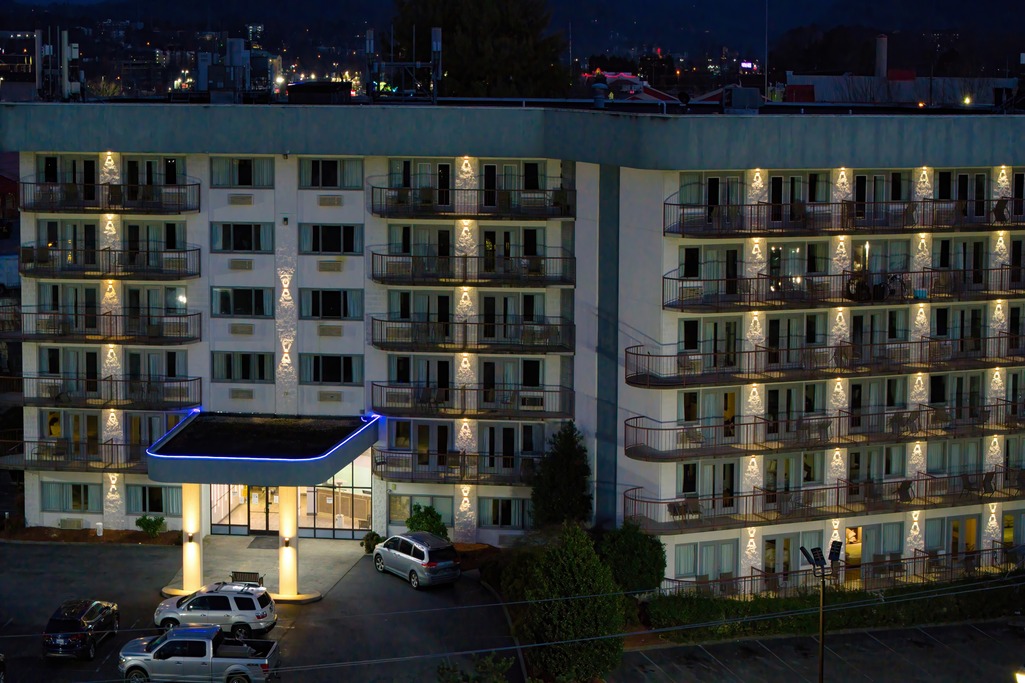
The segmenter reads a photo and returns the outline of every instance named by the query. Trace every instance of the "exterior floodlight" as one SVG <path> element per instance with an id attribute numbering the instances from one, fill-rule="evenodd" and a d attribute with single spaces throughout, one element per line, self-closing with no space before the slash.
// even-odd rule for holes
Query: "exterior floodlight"
<path id="1" fill-rule="evenodd" d="M 839 561 L 843 543 L 840 541 L 833 541 L 831 544 L 828 557 L 829 561 L 832 562 Z"/>
<path id="2" fill-rule="evenodd" d="M 1024 665 L 1018 669 L 1018 670 L 1015 674 L 1016 683 L 1025 683 L 1025 665 Z"/>
<path id="3" fill-rule="evenodd" d="M 801 552 L 808 564 L 815 566 L 815 562 L 813 557 L 809 551 L 803 546 L 801 546 L 800 549 Z"/>

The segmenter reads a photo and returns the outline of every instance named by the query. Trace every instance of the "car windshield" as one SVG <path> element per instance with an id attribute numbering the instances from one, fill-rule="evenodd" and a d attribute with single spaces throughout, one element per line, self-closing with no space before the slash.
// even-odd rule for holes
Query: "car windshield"
<path id="1" fill-rule="evenodd" d="M 164 643 L 167 638 L 167 634 L 165 633 L 147 642 L 145 649 L 146 652 L 153 652 L 157 648 Z"/>
<path id="2" fill-rule="evenodd" d="M 182 597 L 175 603 L 177 607 L 181 607 L 183 604 L 197 595 L 199 591 L 193 593 L 186 596 Z"/>
<path id="3" fill-rule="evenodd" d="M 257 600 L 261 607 L 266 607 L 271 601 L 270 596 L 265 592 L 257 595 Z"/>
<path id="4" fill-rule="evenodd" d="M 437 563 L 455 561 L 457 558 L 457 554 L 453 546 L 447 546 L 442 548 L 430 549 L 430 560 Z"/>
<path id="5" fill-rule="evenodd" d="M 55 633 L 76 632 L 82 629 L 78 621 L 69 619 L 51 619 L 48 623 L 45 632 L 48 633 Z"/>

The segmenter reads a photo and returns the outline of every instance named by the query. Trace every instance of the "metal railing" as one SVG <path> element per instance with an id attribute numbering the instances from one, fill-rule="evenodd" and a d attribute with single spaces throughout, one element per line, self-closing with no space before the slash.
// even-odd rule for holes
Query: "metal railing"
<path id="1" fill-rule="evenodd" d="M 99 471 L 145 473 L 147 469 L 145 453 L 147 445 L 116 443 L 112 441 L 73 441 L 66 439 L 14 440 L 0 440 L 0 468 L 20 470 L 75 471 Z"/>
<path id="2" fill-rule="evenodd" d="M 755 422 L 751 418 L 725 421 L 721 418 L 708 418 L 684 421 L 676 420 L 661 422 L 642 415 L 626 419 L 624 427 L 624 451 L 627 456 L 636 460 L 661 462 L 685 460 L 689 458 L 706 456 L 751 454 Z"/>
<path id="3" fill-rule="evenodd" d="M 20 203 L 22 210 L 41 212 L 171 214 L 198 212 L 200 208 L 200 184 L 198 180 L 180 175 L 174 183 L 168 183 L 164 176 L 156 175 L 152 184 L 116 183 L 88 183 L 76 182 L 69 178 L 69 182 L 46 182 L 41 175 L 20 183 Z"/>
<path id="4" fill-rule="evenodd" d="M 16 339 L 24 341 L 51 341 L 85 343 L 177 344 L 195 342 L 201 339 L 202 320 L 199 312 L 168 314 L 159 309 L 142 309 L 124 314 L 102 313 L 87 308 L 50 310 L 40 307 L 0 306 L 0 339 Z"/>
<path id="5" fill-rule="evenodd" d="M 463 255 L 437 256 L 379 253 L 371 254 L 371 279 L 382 284 L 423 285 L 439 284 L 456 285 L 514 285 L 526 287 L 541 287 L 557 284 L 574 284 L 576 279 L 575 258 L 567 255 L 552 256 L 540 255 L 509 256 L 501 255 L 487 255 L 473 256 Z"/>
<path id="6" fill-rule="evenodd" d="M 524 485 L 529 484 L 543 455 L 515 453 L 511 455 L 476 453 L 469 454 L 457 451 L 440 452 L 436 451 L 415 451 L 379 448 L 375 446 L 372 450 L 373 472 L 383 479 L 390 481 L 445 483 L 462 483 L 508 485 Z"/>
<path id="7" fill-rule="evenodd" d="M 388 416 L 489 417 L 523 419 L 572 418 L 574 413 L 574 391 L 564 386 L 532 386 L 513 384 L 442 386 L 428 384 L 372 383 L 372 405 L 375 412 Z"/>
<path id="8" fill-rule="evenodd" d="M 486 187 L 483 177 L 478 179 L 476 188 L 446 187 L 440 184 L 436 176 L 414 176 L 403 182 L 402 177 L 390 176 L 371 177 L 367 180 L 371 190 L 370 210 L 374 215 L 386 217 L 399 217 L 504 218 L 546 219 L 553 218 L 572 218 L 575 214 L 576 190 L 561 187 L 561 178 L 555 177 L 539 182 L 537 188 L 525 189 L 526 179 L 501 176 L 501 183 L 512 187 Z"/>
<path id="9" fill-rule="evenodd" d="M 1017 228 L 1025 225 L 1025 202 L 1007 197 L 983 200 L 947 200 L 931 199 L 911 201 L 861 202 L 850 200 L 838 202 L 798 202 L 712 205 L 682 202 L 678 192 L 664 201 L 663 228 L 664 234 L 692 237 L 783 236 L 830 234 L 858 235 L 892 233 L 914 233 L 926 231 L 976 230 L 987 227 Z"/>
<path id="10" fill-rule="evenodd" d="M 575 345 L 575 325 L 568 319 L 542 316 L 526 319 L 521 316 L 495 316 L 491 319 L 481 316 L 462 322 L 439 320 L 437 315 L 432 315 L 423 320 L 401 320 L 372 318 L 371 339 L 374 346 L 387 350 L 429 351 L 480 351 L 514 353 L 573 352 Z"/>
<path id="11" fill-rule="evenodd" d="M 753 352 L 718 350 L 704 351 L 700 349 L 682 349 L 677 345 L 653 349 L 642 345 L 628 347 L 625 351 L 625 381 L 632 386 L 651 387 L 682 387 L 738 381 L 752 371 L 754 365 Z M 707 348 L 716 346 L 708 344 L 701 344 Z"/>
<path id="12" fill-rule="evenodd" d="M 28 243 L 22 245 L 19 251 L 19 273 L 32 277 L 73 278 L 122 278 L 146 280 L 176 280 L 200 277 L 200 247 L 193 245 L 188 245 L 181 249 L 168 249 L 161 243 L 148 244 L 142 243 L 122 249 L 76 247 L 72 248 L 63 248 L 41 243 Z"/>
<path id="13" fill-rule="evenodd" d="M 201 377 L 163 377 L 121 378 L 92 376 L 81 374 L 72 376 L 50 375 L 38 375 L 15 378 L 0 378 L 0 385 L 5 393 L 21 389 L 25 406 L 96 408 L 117 408 L 147 410 L 172 410 L 193 407 L 201 404 Z"/>

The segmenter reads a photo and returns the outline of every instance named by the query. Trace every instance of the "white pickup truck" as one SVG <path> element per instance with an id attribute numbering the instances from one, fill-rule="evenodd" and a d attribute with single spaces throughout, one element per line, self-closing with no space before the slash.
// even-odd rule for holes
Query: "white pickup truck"
<path id="1" fill-rule="evenodd" d="M 275 676 L 279 660 L 278 643 L 268 640 L 240 640 L 225 636 L 218 625 L 173 628 L 159 636 L 132 640 L 122 647 L 117 665 L 125 680 L 131 683 L 144 683 L 148 681 L 200 681 L 214 683 L 263 683 Z"/>

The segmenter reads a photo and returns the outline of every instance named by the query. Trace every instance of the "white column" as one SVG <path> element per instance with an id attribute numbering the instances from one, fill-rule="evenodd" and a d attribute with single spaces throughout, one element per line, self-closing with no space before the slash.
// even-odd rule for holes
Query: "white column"
<path id="1" fill-rule="evenodd" d="M 752 455 L 742 459 L 743 470 L 738 494 L 748 494 L 753 492 L 755 488 L 763 486 L 763 474 L 764 456 L 760 455 Z"/>
<path id="2" fill-rule="evenodd" d="M 461 484 L 455 487 L 456 489 L 453 536 L 453 540 L 457 542 L 468 543 L 476 542 L 477 520 L 477 485 Z"/>
<path id="3" fill-rule="evenodd" d="M 125 485 L 124 474 L 113 472 L 103 474 L 101 488 L 103 492 L 103 510 L 102 521 L 105 529 L 127 529 Z"/>
<path id="4" fill-rule="evenodd" d="M 200 484 L 182 483 L 182 490 L 183 567 L 183 590 L 188 593 L 198 590 L 203 584 L 204 569 L 203 564 L 203 548 L 204 526 L 202 522 L 202 497 Z"/>
<path id="5" fill-rule="evenodd" d="M 827 314 L 827 322 L 828 326 L 827 335 L 827 345 L 834 346 L 850 342 L 850 310 L 842 307 L 838 307 L 829 310 Z"/>
<path id="6" fill-rule="evenodd" d="M 913 170 L 913 176 L 914 190 L 913 197 L 914 201 L 921 201 L 933 198 L 933 183 L 934 171 L 932 168 L 923 166 Z M 917 221 L 920 225 L 924 223 L 923 218 L 920 214 Z"/>
<path id="7" fill-rule="evenodd" d="M 847 236 L 842 235 L 831 238 L 831 251 L 832 255 L 830 267 L 830 274 L 836 275 L 840 275 L 851 269 L 851 242 Z"/>
<path id="8" fill-rule="evenodd" d="M 740 576 L 745 577 L 753 576 L 753 568 L 761 569 L 761 555 L 760 551 L 761 537 L 760 529 L 757 527 L 748 527 L 742 531 L 740 561 Z"/>
<path id="9" fill-rule="evenodd" d="M 917 551 L 924 552 L 924 521 L 921 517 L 921 511 L 914 510 L 907 513 L 904 521 L 906 533 L 904 552 L 904 557 L 915 557 Z"/>
<path id="10" fill-rule="evenodd" d="M 831 191 L 831 203 L 837 204 L 852 199 L 851 170 L 841 166 L 840 168 L 832 170 L 831 175 L 832 186 Z"/>
<path id="11" fill-rule="evenodd" d="M 121 184 L 120 166 L 121 162 L 121 155 L 115 152 L 107 151 L 101 155 L 101 165 L 99 175 L 99 184 Z"/>
<path id="12" fill-rule="evenodd" d="M 1012 196 L 1011 177 L 1011 170 L 1005 165 L 992 168 L 992 198 L 995 199 Z"/>
<path id="13" fill-rule="evenodd" d="M 279 583 L 278 594 L 284 596 L 298 596 L 298 547 L 299 543 L 298 532 L 298 488 L 294 486 L 278 487 L 279 533 Z"/>
<path id="14" fill-rule="evenodd" d="M 393 484 L 389 485 L 386 481 L 375 475 L 371 481 L 372 502 L 371 529 L 384 537 L 388 537 L 388 496 L 390 488 Z"/>
<path id="15" fill-rule="evenodd" d="M 931 304 L 919 302 L 908 309 L 911 320 L 910 340 L 914 351 L 913 362 L 928 363 L 928 354 L 923 340 L 931 335 Z"/>
<path id="16" fill-rule="evenodd" d="M 830 450 L 826 450 L 824 455 L 826 460 L 824 483 L 826 487 L 836 486 L 839 479 L 846 479 L 847 475 L 847 449 L 843 448 L 837 448 Z"/>
<path id="17" fill-rule="evenodd" d="M 1002 514 L 1002 507 L 1001 503 L 995 502 L 988 502 L 984 507 L 984 518 L 986 522 L 983 532 L 982 549 L 988 549 L 997 546 L 1002 539 L 1002 526 L 1001 522 Z"/>
<path id="18" fill-rule="evenodd" d="M 746 204 L 756 206 L 760 203 L 766 203 L 768 198 L 768 170 L 756 168 L 747 172 L 745 178 L 747 189 L 747 193 Z M 767 214 L 756 209 L 753 213 L 749 214 L 754 229 L 765 228 L 764 222 Z"/>

